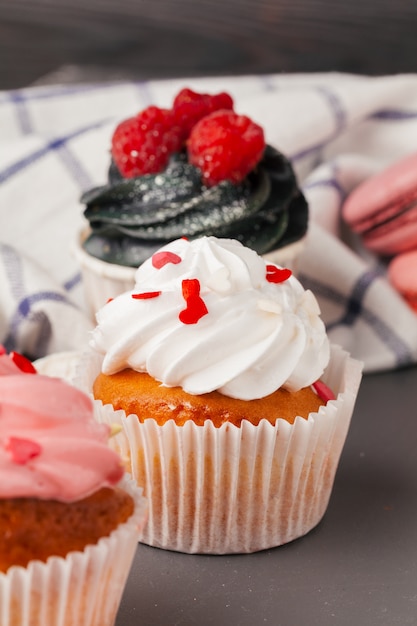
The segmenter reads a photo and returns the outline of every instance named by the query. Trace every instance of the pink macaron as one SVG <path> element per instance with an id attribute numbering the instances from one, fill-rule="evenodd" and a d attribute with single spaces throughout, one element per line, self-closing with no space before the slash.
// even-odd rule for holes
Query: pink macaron
<path id="1" fill-rule="evenodd" d="M 407 302 L 411 308 L 417 312 L 417 249 L 412 251 L 400 254 L 394 257 L 389 264 L 388 269 L 388 278 L 393 287 L 400 293 Z"/>
<path id="2" fill-rule="evenodd" d="M 368 249 L 380 255 L 389 256 L 417 248 L 417 152 L 399 161 L 387 169 L 368 179 L 356 188 L 348 197 L 342 208 L 342 215 L 347 224 L 357 233 L 361 236 L 363 243 Z"/>

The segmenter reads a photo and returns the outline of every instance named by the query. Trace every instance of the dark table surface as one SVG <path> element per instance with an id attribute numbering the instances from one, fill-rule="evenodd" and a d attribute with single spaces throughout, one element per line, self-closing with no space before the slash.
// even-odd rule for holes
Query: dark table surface
<path id="1" fill-rule="evenodd" d="M 139 545 L 117 619 L 116 626 L 260 626 L 267 624 L 274 626 L 400 626 L 417 625 L 417 366 L 409 369 L 364 376 L 327 513 L 318 527 L 304 537 L 282 547 L 249 555 L 217 556 L 186 555 Z"/>

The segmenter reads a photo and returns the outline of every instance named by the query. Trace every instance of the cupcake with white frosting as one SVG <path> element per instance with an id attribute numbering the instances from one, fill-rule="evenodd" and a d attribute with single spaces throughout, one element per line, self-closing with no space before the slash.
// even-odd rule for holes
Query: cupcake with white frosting
<path id="1" fill-rule="evenodd" d="M 178 239 L 157 252 L 137 270 L 135 289 L 120 295 L 100 310 L 92 339 L 92 350 L 83 384 L 96 398 L 97 414 L 102 421 L 118 422 L 124 430 L 112 442 L 128 461 L 128 469 L 150 499 L 150 514 L 142 541 L 154 546 L 193 553 L 222 553 L 251 552 L 277 546 L 305 534 L 319 522 L 326 510 L 360 381 L 361 366 L 339 348 L 330 346 L 315 297 L 286 269 L 270 263 L 235 240 L 206 237 L 192 241 Z"/>

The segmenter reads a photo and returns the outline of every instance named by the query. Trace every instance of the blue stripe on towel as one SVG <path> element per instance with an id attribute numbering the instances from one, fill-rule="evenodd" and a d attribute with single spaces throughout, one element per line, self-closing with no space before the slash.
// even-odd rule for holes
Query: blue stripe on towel
<path id="1" fill-rule="evenodd" d="M 56 152 L 69 173 L 83 191 L 89 189 L 93 186 L 93 182 L 88 172 L 81 161 L 77 157 L 70 149 L 67 143 L 63 143 L 58 148 Z"/>
<path id="2" fill-rule="evenodd" d="M 327 140 L 311 145 L 305 148 L 296 153 L 290 154 L 288 157 L 290 161 L 295 162 L 299 161 L 307 157 L 320 151 L 326 146 Z"/>
<path id="3" fill-rule="evenodd" d="M 78 272 L 64 283 L 63 287 L 66 291 L 70 291 L 80 284 L 82 280 L 82 277 L 81 272 Z"/>
<path id="4" fill-rule="evenodd" d="M 346 303 L 345 308 L 345 315 L 339 320 L 339 324 L 352 326 L 356 321 L 357 317 L 361 314 L 363 306 L 363 300 L 370 286 L 376 278 L 380 278 L 378 274 L 372 270 L 370 270 L 363 273 L 357 281 L 352 290 L 349 297 L 345 298 Z"/>
<path id="5" fill-rule="evenodd" d="M 346 110 L 337 94 L 326 86 L 320 86 L 316 88 L 317 93 L 324 97 L 332 114 L 333 118 L 335 122 L 335 130 L 333 134 L 333 137 L 340 133 L 346 126 L 347 119 Z"/>
<path id="6" fill-rule="evenodd" d="M 275 81 L 275 76 L 272 74 L 266 74 L 258 76 L 257 77 L 260 83 L 262 90 L 266 92 L 271 92 L 279 90 L 279 88 Z"/>
<path id="7" fill-rule="evenodd" d="M 141 108 L 145 108 L 151 105 L 155 104 L 155 98 L 152 91 L 151 86 L 148 81 L 139 81 L 135 83 L 132 83 L 137 89 L 141 104 Z"/>
<path id="8" fill-rule="evenodd" d="M 25 98 L 22 90 L 14 90 L 9 92 L 10 101 L 12 102 L 14 106 L 13 108 L 16 114 L 16 116 L 22 135 L 27 135 L 31 133 L 32 129 L 32 125 L 31 121 L 28 107 L 26 105 L 26 98 Z"/>
<path id="9" fill-rule="evenodd" d="M 4 243 L 0 243 L 0 254 L 4 267 L 10 292 L 15 300 L 21 299 L 25 293 L 24 288 L 23 269 L 21 259 L 20 257 L 14 248 Z"/>
<path id="10" fill-rule="evenodd" d="M 374 113 L 369 117 L 372 119 L 384 120 L 395 121 L 406 121 L 414 119 L 417 119 L 417 111 L 408 111 L 389 109 L 381 110 Z"/>
<path id="11" fill-rule="evenodd" d="M 65 295 L 52 291 L 39 291 L 26 296 L 19 302 L 17 308 L 16 315 L 22 318 L 26 318 L 31 312 L 32 306 L 37 303 L 43 301 L 51 301 L 63 303 L 72 307 L 76 307 Z"/>
<path id="12" fill-rule="evenodd" d="M 322 98 L 325 101 L 335 123 L 335 127 L 334 131 L 330 133 L 328 137 L 310 146 L 304 148 L 298 152 L 289 156 L 290 160 L 295 162 L 301 160 L 310 155 L 320 151 L 324 147 L 331 141 L 333 140 L 345 129 L 347 120 L 346 110 L 338 96 L 330 88 L 320 85 L 313 88 Z"/>
<path id="13" fill-rule="evenodd" d="M 43 147 L 34 151 L 24 158 L 17 161 L 0 172 L 0 183 L 3 183 L 20 172 L 48 154 L 61 148 L 73 139 L 82 135 L 90 131 L 104 126 L 109 121 L 106 119 L 79 129 L 61 137 L 58 137 L 52 140 Z"/>
<path id="14" fill-rule="evenodd" d="M 349 297 L 337 290 L 323 283 L 304 274 L 300 276 L 300 280 L 305 288 L 309 289 L 319 297 L 344 307 L 344 313 L 339 319 L 326 326 L 329 333 L 338 326 L 345 326 L 352 327 L 359 319 L 370 327 L 370 331 L 376 334 L 381 341 L 394 355 L 397 367 L 409 365 L 415 361 L 406 343 L 378 316 L 364 306 L 363 301 L 368 289 L 375 279 L 380 277 L 379 272 L 370 270 L 361 276 L 354 287 Z"/>
<path id="15" fill-rule="evenodd" d="M 6 92 L 0 93 L 0 105 L 10 103 L 10 93 L 17 100 L 24 102 L 32 102 L 46 100 L 57 100 L 90 93 L 112 90 L 116 88 L 139 88 L 141 99 L 146 105 L 155 103 L 151 94 L 150 85 L 148 81 L 124 81 L 123 83 L 115 82 L 88 84 L 66 85 L 57 85 L 37 87 L 32 87 L 15 90 L 12 92 Z"/>
<path id="16" fill-rule="evenodd" d="M 91 92 L 112 89 L 120 83 L 110 83 L 84 84 L 72 85 L 32 87 L 16 90 L 14 92 L 19 94 L 19 97 L 29 102 L 34 101 L 50 99 L 58 99 L 65 98 L 69 96 L 74 96 Z M 9 92 L 3 92 L 0 96 L 0 105 L 10 103 Z M 123 83 L 123 86 L 129 86 L 129 83 Z"/>

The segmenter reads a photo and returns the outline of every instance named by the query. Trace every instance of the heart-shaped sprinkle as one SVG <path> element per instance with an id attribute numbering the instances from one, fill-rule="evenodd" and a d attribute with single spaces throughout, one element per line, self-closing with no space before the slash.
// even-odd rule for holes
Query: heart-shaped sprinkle
<path id="1" fill-rule="evenodd" d="M 6 354 L 7 352 L 4 346 L 0 344 L 0 356 Z"/>
<path id="2" fill-rule="evenodd" d="M 40 455 L 42 451 L 42 447 L 35 441 L 27 439 L 15 437 L 10 437 L 5 446 L 6 450 L 10 453 L 14 462 L 20 465 L 25 465 L 30 460 Z"/>
<path id="3" fill-rule="evenodd" d="M 144 292 L 140 293 L 132 294 L 132 298 L 135 299 L 150 299 L 155 298 L 161 295 L 162 291 L 155 291 L 151 292 Z"/>
<path id="4" fill-rule="evenodd" d="M 202 317 L 208 313 L 207 307 L 202 299 L 198 297 L 188 299 L 186 309 L 180 312 L 179 317 L 180 321 L 185 324 L 196 324 Z"/>
<path id="5" fill-rule="evenodd" d="M 272 300 L 266 299 L 259 299 L 257 302 L 257 306 L 260 310 L 278 315 L 282 313 L 282 307 L 279 303 Z"/>
<path id="6" fill-rule="evenodd" d="M 284 268 L 279 268 L 274 265 L 266 265 L 266 281 L 273 283 L 280 283 L 286 281 L 292 274 L 291 270 Z"/>
<path id="7" fill-rule="evenodd" d="M 187 302 L 191 298 L 195 297 L 199 297 L 200 291 L 200 283 L 198 279 L 184 279 L 182 282 L 182 293 L 183 297 Z"/>
<path id="8" fill-rule="evenodd" d="M 312 388 L 323 401 L 327 403 L 330 400 L 334 400 L 335 396 L 333 392 L 323 381 L 319 380 L 312 384 Z"/>
<path id="9" fill-rule="evenodd" d="M 198 279 L 184 279 L 182 282 L 182 294 L 186 303 L 186 308 L 179 313 L 179 318 L 182 323 L 187 324 L 196 324 L 202 317 L 208 313 L 208 310 L 204 302 L 200 296 L 200 283 Z"/>
<path id="10" fill-rule="evenodd" d="M 174 253 L 169 251 L 160 251 L 153 254 L 152 259 L 152 264 L 156 269 L 160 269 L 168 263 L 177 264 L 181 262 L 181 257 Z"/>
<path id="11" fill-rule="evenodd" d="M 25 373 L 36 374 L 37 372 L 31 361 L 19 353 L 12 351 L 9 355 L 11 359 L 19 369 Z"/>

